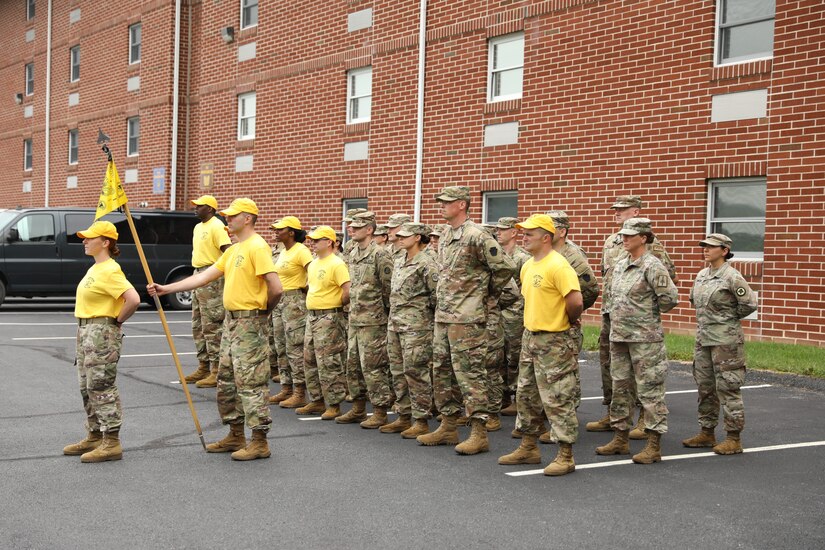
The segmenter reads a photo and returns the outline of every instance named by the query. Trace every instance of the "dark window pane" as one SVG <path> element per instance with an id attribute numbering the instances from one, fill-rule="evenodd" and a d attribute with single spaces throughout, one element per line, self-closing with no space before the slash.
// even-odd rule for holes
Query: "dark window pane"
<path id="1" fill-rule="evenodd" d="M 713 218 L 765 218 L 766 184 L 755 183 L 742 185 L 738 184 L 724 185 L 714 185 L 714 207 Z"/>
<path id="2" fill-rule="evenodd" d="M 711 224 L 711 229 L 713 233 L 721 233 L 730 237 L 733 241 L 733 252 L 747 252 L 762 253 L 764 249 L 764 242 L 765 222 L 717 222 Z"/>
<path id="3" fill-rule="evenodd" d="M 517 217 L 517 195 L 489 195 L 485 197 L 486 202 L 485 217 L 484 223 L 489 223 L 497 221 L 501 217 Z"/>

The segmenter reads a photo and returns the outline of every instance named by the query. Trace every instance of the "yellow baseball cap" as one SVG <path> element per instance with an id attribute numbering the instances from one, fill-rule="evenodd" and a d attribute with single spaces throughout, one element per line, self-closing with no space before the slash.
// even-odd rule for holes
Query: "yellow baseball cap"
<path id="1" fill-rule="evenodd" d="M 307 236 L 313 240 L 317 240 L 326 238 L 332 241 L 337 241 L 336 231 L 330 226 L 323 225 L 318 227 Z"/>
<path id="2" fill-rule="evenodd" d="M 105 237 L 113 240 L 117 240 L 119 235 L 115 227 L 111 222 L 105 221 L 95 221 L 86 231 L 77 231 L 76 236 L 83 238 L 88 238 Z"/>
<path id="3" fill-rule="evenodd" d="M 255 202 L 247 198 L 240 198 L 234 200 L 227 209 L 220 212 L 221 215 L 226 216 L 234 216 L 240 213 L 247 213 L 255 215 L 258 215 L 259 211 Z"/>
<path id="4" fill-rule="evenodd" d="M 298 230 L 301 230 L 302 228 L 301 224 L 298 218 L 293 216 L 287 216 L 271 225 L 272 229 L 279 229 L 290 228 Z"/>
<path id="5" fill-rule="evenodd" d="M 218 209 L 218 205 L 217 201 L 214 196 L 208 195 L 203 195 L 197 199 L 189 201 L 194 205 L 206 205 L 211 207 L 216 210 Z"/>
<path id="6" fill-rule="evenodd" d="M 555 235 L 556 229 L 553 220 L 551 217 L 545 214 L 534 214 L 526 220 L 515 225 L 518 229 L 530 229 L 541 228 Z"/>

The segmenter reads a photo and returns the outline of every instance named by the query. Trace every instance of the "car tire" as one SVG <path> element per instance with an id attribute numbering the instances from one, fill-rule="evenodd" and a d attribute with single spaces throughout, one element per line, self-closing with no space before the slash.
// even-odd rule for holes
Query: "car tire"
<path id="1" fill-rule="evenodd" d="M 192 303 L 192 297 L 193 291 L 185 291 L 181 292 L 170 294 L 165 297 L 167 306 L 172 310 L 187 310 L 191 309 Z M 188 275 L 184 275 L 174 278 L 169 284 L 180 281 L 188 277 Z"/>
<path id="2" fill-rule="evenodd" d="M 6 296 L 6 288 L 5 284 L 1 279 L 0 282 L 0 306 L 2 306 Z"/>

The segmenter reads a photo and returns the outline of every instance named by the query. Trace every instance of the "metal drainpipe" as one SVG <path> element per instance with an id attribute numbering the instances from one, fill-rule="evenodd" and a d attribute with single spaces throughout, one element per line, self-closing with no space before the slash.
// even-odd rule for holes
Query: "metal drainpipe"
<path id="1" fill-rule="evenodd" d="M 180 34 L 181 0 L 176 0 L 175 5 L 174 57 L 173 80 L 173 101 L 172 124 L 171 160 L 170 175 L 170 210 L 175 210 L 176 202 L 176 182 L 177 160 L 178 121 L 179 99 L 179 84 L 180 58 Z"/>
<path id="2" fill-rule="evenodd" d="M 420 222 L 422 191 L 423 167 L 424 116 L 425 69 L 426 53 L 427 17 L 427 0 L 421 0 L 420 5 L 419 44 L 418 88 L 417 107 L 417 123 L 416 156 L 415 191 L 414 206 L 414 222 Z"/>
<path id="3" fill-rule="evenodd" d="M 49 207 L 50 183 L 50 107 L 51 85 L 50 79 L 51 73 L 51 62 L 52 54 L 51 50 L 52 34 L 52 0 L 48 0 L 47 11 L 47 41 L 46 64 L 46 84 L 45 107 L 45 141 L 44 174 L 45 178 L 44 199 L 44 207 Z"/>

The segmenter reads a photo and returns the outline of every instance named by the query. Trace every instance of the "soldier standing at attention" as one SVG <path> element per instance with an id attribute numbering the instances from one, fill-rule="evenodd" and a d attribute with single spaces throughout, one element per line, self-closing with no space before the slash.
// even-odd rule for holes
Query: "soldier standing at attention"
<path id="1" fill-rule="evenodd" d="M 204 388 L 216 387 L 223 319 L 225 313 L 222 300 L 224 281 L 222 277 L 205 286 L 197 289 L 192 294 L 192 331 L 199 363 L 199 369 L 184 378 L 187 383 L 196 383 L 197 387 Z M 210 195 L 204 195 L 191 202 L 200 221 L 193 230 L 193 244 L 192 261 L 193 273 L 202 272 L 215 263 L 220 256 L 232 244 L 224 225 L 215 215 L 218 207 L 216 199 Z"/>
<path id="2" fill-rule="evenodd" d="M 433 347 L 434 394 L 437 407 L 442 416 L 441 426 L 434 432 L 417 437 L 418 442 L 424 445 L 455 444 L 458 439 L 456 421 L 463 402 L 471 419 L 471 436 L 454 447 L 459 454 L 475 454 L 490 450 L 485 426 L 489 411 L 487 376 L 484 362 L 486 353 L 486 301 L 488 296 L 499 297 L 504 287 L 514 274 L 514 263 L 501 249 L 497 242 L 480 227 L 469 219 L 470 188 L 462 186 L 446 187 L 435 199 L 441 203 L 442 214 L 450 226 L 445 232 L 440 243 L 438 260 L 441 271 L 438 284 Z"/>
<path id="3" fill-rule="evenodd" d="M 384 225 L 377 225 L 374 233 L 373 238 L 377 245 L 382 247 L 386 247 L 388 242 L 388 228 Z"/>
<path id="4" fill-rule="evenodd" d="M 700 433 L 682 442 L 686 448 L 711 447 L 716 454 L 725 455 L 743 453 L 740 434 L 744 427 L 744 407 L 740 388 L 745 379 L 744 335 L 740 320 L 757 310 L 758 304 L 756 295 L 750 288 L 741 274 L 726 262 L 734 256 L 731 250 L 732 240 L 724 234 L 712 234 L 700 242 L 705 260 L 709 266 L 700 271 L 690 292 L 690 300 L 696 309 L 698 325 L 694 355 L 693 374 L 698 387 Z M 715 433 L 721 403 L 727 437 L 723 442 L 716 445 Z"/>
<path id="5" fill-rule="evenodd" d="M 516 226 L 524 231 L 526 248 L 533 256 L 521 269 L 522 293 L 525 299 L 523 343 L 516 400 L 518 410 L 517 427 L 523 435 L 520 446 L 513 452 L 500 458 L 499 464 L 540 464 L 541 458 L 536 442 L 546 415 L 550 422 L 553 439 L 559 443 L 558 455 L 544 470 L 545 475 L 558 476 L 573 472 L 575 468 L 572 447 L 578 436 L 578 424 L 576 410 L 580 402 L 580 387 L 576 335 L 570 328 L 578 323 L 583 309 L 582 297 L 576 273 L 565 259 L 553 249 L 553 240 L 556 230 L 551 218 L 545 214 L 536 214 Z"/>
<path id="6" fill-rule="evenodd" d="M 646 218 L 632 218 L 624 222 L 620 232 L 628 255 L 616 264 L 611 280 L 611 331 L 610 335 L 611 373 L 613 384 L 613 397 L 610 408 L 610 418 L 615 437 L 607 445 L 596 448 L 596 453 L 601 455 L 630 454 L 628 438 L 635 401 L 640 400 L 643 409 L 647 446 L 631 458 L 635 463 L 648 464 L 661 461 L 660 438 L 667 430 L 667 408 L 665 402 L 665 380 L 667 372 L 667 361 L 660 313 L 672 310 L 678 303 L 678 292 L 667 269 L 646 247 L 654 238 L 650 220 Z"/>
<path id="7" fill-rule="evenodd" d="M 268 338 L 271 327 L 268 315 L 281 298 L 282 287 L 274 266 L 269 245 L 254 230 L 259 209 L 251 199 L 239 198 L 221 213 L 227 220 L 231 233 L 237 237 L 238 243 L 229 248 L 214 265 L 181 281 L 167 285 L 146 285 L 150 295 L 163 295 L 184 290 L 193 290 L 225 275 L 223 301 L 226 312 L 223 330 L 217 388 L 218 409 L 223 423 L 229 425 L 230 433 L 223 439 L 207 446 L 207 452 L 218 453 L 232 452 L 232 460 L 250 460 L 269 457 L 271 453 L 266 438 L 271 422 L 268 399 L 270 370 Z M 244 421 L 252 431 L 252 441 L 247 445 L 244 430 Z"/>
<path id="8" fill-rule="evenodd" d="M 84 254 L 93 257 L 95 261 L 77 287 L 75 313 L 78 323 L 75 364 L 77 368 L 80 391 L 86 415 L 87 438 L 63 448 L 64 455 L 73 456 L 81 455 L 81 462 L 94 463 L 122 459 L 122 453 L 119 434 L 122 423 L 122 410 L 118 388 L 115 384 L 122 343 L 122 325 L 136 310 L 140 302 L 139 295 L 125 277 L 119 265 L 114 259 L 120 252 L 117 246 L 118 234 L 114 225 L 107 221 L 96 221 L 87 230 L 76 233 L 83 239 Z"/>
<path id="9" fill-rule="evenodd" d="M 388 221 L 384 224 L 387 228 L 388 232 L 388 241 L 390 245 L 390 250 L 394 260 L 407 254 L 404 251 L 397 247 L 397 238 L 396 234 L 402 224 L 411 222 L 412 218 L 406 214 L 394 214 L 389 217 Z"/>
<path id="10" fill-rule="evenodd" d="M 363 208 L 355 208 L 353 209 L 348 209 L 346 212 L 343 220 L 346 225 L 346 229 L 348 238 L 347 242 L 343 245 L 343 252 L 345 263 L 350 251 L 351 251 L 356 244 L 352 239 L 352 230 L 351 225 L 354 215 L 368 211 Z"/>
<path id="11" fill-rule="evenodd" d="M 270 366 L 271 380 L 276 383 L 281 383 L 281 379 L 280 372 L 287 368 L 286 345 L 283 325 L 281 317 L 282 309 L 282 300 L 276 306 L 270 313 L 270 320 L 272 327 L 269 338 L 270 352 Z M 271 224 L 270 228 L 275 234 L 275 246 L 272 247 L 272 260 L 275 265 L 281 253 L 285 249 L 275 230 L 275 224 Z M 270 395 L 269 403 L 276 403 L 273 400 L 275 396 Z"/>
<path id="12" fill-rule="evenodd" d="M 439 243 L 444 227 L 444 224 L 437 224 L 431 227 L 429 236 L 430 240 L 428 247 L 435 255 L 437 258 Z"/>

